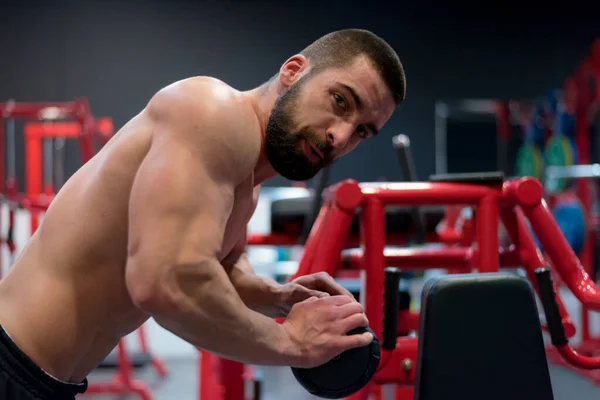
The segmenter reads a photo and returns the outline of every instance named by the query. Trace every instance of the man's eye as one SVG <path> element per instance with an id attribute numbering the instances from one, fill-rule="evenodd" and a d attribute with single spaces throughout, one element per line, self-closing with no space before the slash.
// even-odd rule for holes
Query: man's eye
<path id="1" fill-rule="evenodd" d="M 363 126 L 359 126 L 357 129 L 357 133 L 359 136 L 360 137 L 364 139 L 365 138 L 368 136 L 368 133 L 365 127 Z"/>
<path id="2" fill-rule="evenodd" d="M 345 100 L 342 96 L 338 94 L 334 94 L 334 98 L 336 102 L 340 107 L 345 108 L 346 106 Z"/>

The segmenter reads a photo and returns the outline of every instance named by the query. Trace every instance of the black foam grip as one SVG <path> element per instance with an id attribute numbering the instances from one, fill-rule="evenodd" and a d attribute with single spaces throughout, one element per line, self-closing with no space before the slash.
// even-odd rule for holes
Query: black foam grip
<path id="1" fill-rule="evenodd" d="M 398 333 L 398 316 L 400 300 L 399 285 L 401 274 L 399 269 L 392 267 L 385 268 L 384 299 L 384 316 L 382 338 L 382 348 L 386 350 L 395 350 Z"/>
<path id="2" fill-rule="evenodd" d="M 397 159 L 405 181 L 413 182 L 418 180 L 413 156 L 410 147 L 410 141 L 408 137 L 400 134 L 393 138 L 393 144 L 396 151 Z M 417 243 L 421 244 L 425 243 L 426 233 L 424 215 L 419 207 L 414 207 L 411 212 L 415 225 Z"/>
<path id="3" fill-rule="evenodd" d="M 299 245 L 304 245 L 306 242 L 322 205 L 322 195 L 325 188 L 326 188 L 329 181 L 330 165 L 322 169 L 316 183 L 313 197 L 309 212 L 304 221 L 302 232 L 299 238 Z"/>
<path id="4" fill-rule="evenodd" d="M 565 333 L 564 328 L 558 306 L 551 276 L 549 268 L 538 268 L 535 272 L 540 298 L 546 317 L 546 322 L 553 346 L 564 346 L 568 344 L 568 340 Z"/>

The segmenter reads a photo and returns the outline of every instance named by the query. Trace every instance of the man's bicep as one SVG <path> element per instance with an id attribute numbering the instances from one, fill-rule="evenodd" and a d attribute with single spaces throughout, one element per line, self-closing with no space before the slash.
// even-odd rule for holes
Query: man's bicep
<path id="1" fill-rule="evenodd" d="M 154 264 L 168 265 L 197 263 L 205 258 L 216 257 L 221 247 L 225 226 L 233 204 L 233 186 L 214 178 L 198 152 L 184 142 L 173 138 L 163 138 L 155 141 L 141 165 L 135 177 L 130 198 L 129 223 L 129 257 L 140 256 Z"/>

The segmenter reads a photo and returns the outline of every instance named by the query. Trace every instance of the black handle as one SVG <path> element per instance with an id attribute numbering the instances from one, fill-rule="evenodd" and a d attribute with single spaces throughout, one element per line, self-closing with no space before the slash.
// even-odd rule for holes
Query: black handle
<path id="1" fill-rule="evenodd" d="M 401 273 L 399 269 L 392 267 L 387 267 L 385 270 L 384 297 L 384 316 L 382 338 L 382 348 L 386 350 L 395 350 L 398 333 L 398 316 L 400 299 L 399 288 Z"/>
<path id="2" fill-rule="evenodd" d="M 319 176 L 315 185 L 314 196 L 311 203 L 309 212 L 305 218 L 302 232 L 299 239 L 299 245 L 305 245 L 313 225 L 319 213 L 322 203 L 322 195 L 329 181 L 330 165 L 321 170 Z"/>
<path id="3" fill-rule="evenodd" d="M 568 344 L 568 340 L 565 334 L 564 327 L 561 320 L 562 319 L 560 314 L 549 268 L 540 268 L 535 270 L 536 280 L 538 285 L 539 295 L 546 317 L 546 321 L 553 346 L 564 346 Z"/>
<path id="4" fill-rule="evenodd" d="M 405 181 L 417 181 L 417 176 L 416 169 L 412 152 L 410 149 L 410 140 L 407 135 L 400 134 L 392 138 L 393 145 L 396 150 L 397 159 Z M 416 236 L 416 241 L 419 245 L 425 243 L 426 234 L 425 223 L 425 219 L 422 210 L 418 207 L 413 207 L 411 213 L 415 224 Z"/>

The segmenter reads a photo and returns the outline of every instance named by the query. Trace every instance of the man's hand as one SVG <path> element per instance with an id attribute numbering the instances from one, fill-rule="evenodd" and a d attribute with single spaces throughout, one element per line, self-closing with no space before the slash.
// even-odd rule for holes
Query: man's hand
<path id="1" fill-rule="evenodd" d="M 277 290 L 277 306 L 280 315 L 287 316 L 291 308 L 296 304 L 312 297 L 321 298 L 330 296 L 341 295 L 349 296 L 353 300 L 355 300 L 354 296 L 333 279 L 330 275 L 324 272 L 313 274 L 299 277 L 290 282 L 280 286 Z"/>
<path id="2" fill-rule="evenodd" d="M 286 331 L 298 354 L 296 364 L 291 366 L 303 368 L 312 368 L 323 364 L 347 350 L 368 345 L 373 341 L 373 335 L 369 332 L 353 335 L 345 335 L 350 331 L 359 327 L 368 327 L 368 322 L 361 304 L 343 295 L 334 295 L 321 298 L 310 298 L 293 306 L 285 322 L 281 325 Z"/>

